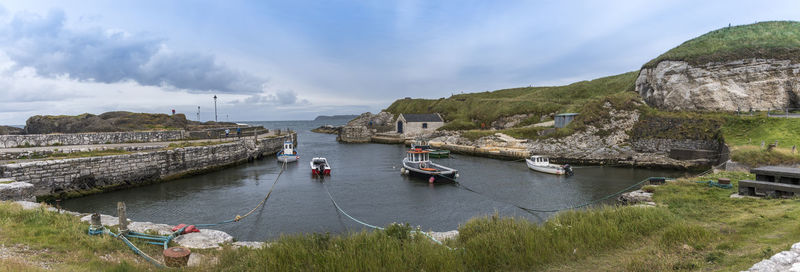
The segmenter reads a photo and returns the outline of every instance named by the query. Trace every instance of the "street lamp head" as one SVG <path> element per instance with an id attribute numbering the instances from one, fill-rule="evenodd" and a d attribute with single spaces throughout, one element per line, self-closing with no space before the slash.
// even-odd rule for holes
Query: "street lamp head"
<path id="1" fill-rule="evenodd" d="M 217 99 L 217 96 L 215 94 L 213 98 L 216 99 Z"/>

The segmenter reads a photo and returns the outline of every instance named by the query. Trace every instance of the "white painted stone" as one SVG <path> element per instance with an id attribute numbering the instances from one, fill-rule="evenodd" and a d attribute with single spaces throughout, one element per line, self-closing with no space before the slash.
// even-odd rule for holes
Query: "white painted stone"
<path id="1" fill-rule="evenodd" d="M 234 248 L 241 247 L 248 247 L 254 249 L 258 249 L 262 248 L 266 245 L 264 242 L 250 241 L 238 241 L 233 243 L 234 247 Z"/>
<path id="2" fill-rule="evenodd" d="M 792 263 L 798 256 L 798 254 L 794 252 L 790 251 L 783 251 L 776 254 L 769 259 L 779 265 L 788 265 Z"/>
<path id="3" fill-rule="evenodd" d="M 101 214 L 101 224 L 105 226 L 117 226 L 119 223 L 119 218 L 117 217 L 112 216 L 103 214 Z M 91 214 L 90 214 L 81 218 L 80 220 L 86 222 L 90 222 L 91 220 Z M 128 219 L 129 223 L 130 222 L 132 220 Z"/>
<path id="4" fill-rule="evenodd" d="M 792 266 L 790 267 L 788 271 L 791 272 L 800 272 L 800 262 L 792 264 Z"/>
<path id="5" fill-rule="evenodd" d="M 427 233 L 435 239 L 441 241 L 449 239 L 452 239 L 458 236 L 459 232 L 458 230 L 450 230 L 452 231 L 440 232 L 429 232 Z"/>
<path id="6" fill-rule="evenodd" d="M 757 263 L 751 267 L 748 271 L 751 272 L 779 272 L 777 263 L 776 265 L 772 260 L 762 260 L 761 262 Z"/>
<path id="7" fill-rule="evenodd" d="M 172 226 L 164 224 L 157 224 L 150 222 L 131 222 L 128 228 L 133 231 L 142 233 L 146 233 L 149 231 L 154 231 L 160 235 L 168 235 L 172 234 Z"/>
<path id="8" fill-rule="evenodd" d="M 228 243 L 233 242 L 233 237 L 230 235 L 224 232 L 216 230 L 202 229 L 198 232 L 181 235 L 175 238 L 174 241 L 183 247 L 200 249 L 215 248 L 219 247 L 219 244 L 224 243 Z"/>
<path id="9" fill-rule="evenodd" d="M 791 246 L 791 251 L 795 252 L 796 253 L 800 254 L 800 242 L 796 243 Z"/>

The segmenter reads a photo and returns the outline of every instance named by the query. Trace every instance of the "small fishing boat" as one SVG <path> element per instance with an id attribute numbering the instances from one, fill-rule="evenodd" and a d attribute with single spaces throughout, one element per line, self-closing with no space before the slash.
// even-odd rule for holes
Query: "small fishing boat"
<path id="1" fill-rule="evenodd" d="M 281 162 L 294 162 L 298 160 L 299 159 L 299 155 L 298 155 L 296 150 L 294 150 L 292 141 L 285 141 L 283 146 L 283 150 L 277 153 L 277 160 Z"/>
<path id="2" fill-rule="evenodd" d="M 418 147 L 408 151 L 406 156 L 403 160 L 403 166 L 401 169 L 401 174 L 424 179 L 431 183 L 450 183 L 455 181 L 454 179 L 458 177 L 458 171 L 454 169 L 437 164 L 431 162 L 429 158 L 431 152 Z"/>
<path id="3" fill-rule="evenodd" d="M 321 176 L 330 175 L 331 169 L 331 168 L 326 158 L 318 157 L 316 157 L 311 160 L 310 164 L 312 176 Z"/>
<path id="4" fill-rule="evenodd" d="M 545 156 L 534 155 L 526 159 L 527 166 L 532 170 L 550 174 L 571 176 L 573 173 L 572 167 L 567 164 L 565 165 L 558 165 L 549 163 L 549 158 Z"/>
<path id="5" fill-rule="evenodd" d="M 430 146 L 431 145 L 422 144 L 416 145 L 418 144 L 412 144 L 411 147 L 412 149 L 419 148 L 426 151 L 429 151 L 429 157 L 434 158 L 448 158 L 450 154 L 450 151 L 445 149 L 435 149 Z"/>

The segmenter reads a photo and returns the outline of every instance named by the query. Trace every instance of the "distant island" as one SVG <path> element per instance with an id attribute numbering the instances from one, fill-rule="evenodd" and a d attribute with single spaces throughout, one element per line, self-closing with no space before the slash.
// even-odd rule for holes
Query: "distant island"
<path id="1" fill-rule="evenodd" d="M 348 118 L 346 119 L 353 119 L 359 116 L 357 115 L 334 115 L 330 116 L 322 115 L 321 116 L 317 116 L 314 120 L 315 121 L 337 120 Z"/>

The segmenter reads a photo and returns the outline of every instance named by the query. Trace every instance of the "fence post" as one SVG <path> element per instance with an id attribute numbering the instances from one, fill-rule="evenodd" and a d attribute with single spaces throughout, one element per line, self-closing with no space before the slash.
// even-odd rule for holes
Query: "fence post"
<path id="1" fill-rule="evenodd" d="M 126 206 L 124 202 L 118 202 L 117 205 L 118 211 L 117 209 L 118 214 L 119 224 L 119 233 L 123 235 L 128 233 L 128 229 L 127 226 L 128 224 L 126 216 Z"/>

